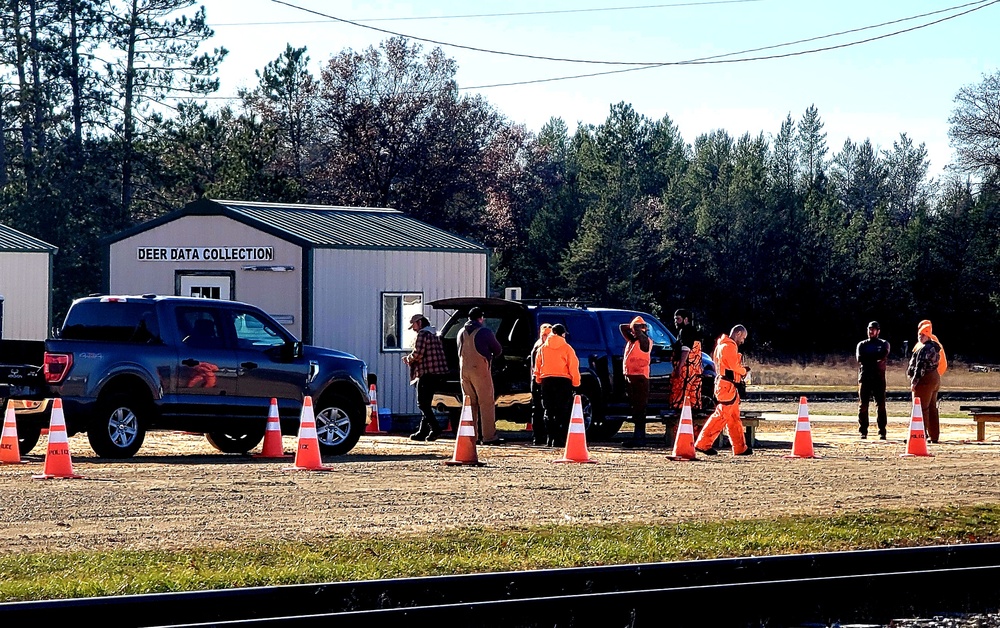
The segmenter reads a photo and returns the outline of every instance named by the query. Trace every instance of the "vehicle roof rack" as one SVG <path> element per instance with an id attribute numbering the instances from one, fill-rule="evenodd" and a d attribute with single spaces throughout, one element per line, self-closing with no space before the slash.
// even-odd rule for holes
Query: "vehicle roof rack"
<path id="1" fill-rule="evenodd" d="M 589 302 L 575 299 L 522 299 L 520 302 L 527 305 L 568 307 L 572 308 L 587 309 L 590 304 Z"/>

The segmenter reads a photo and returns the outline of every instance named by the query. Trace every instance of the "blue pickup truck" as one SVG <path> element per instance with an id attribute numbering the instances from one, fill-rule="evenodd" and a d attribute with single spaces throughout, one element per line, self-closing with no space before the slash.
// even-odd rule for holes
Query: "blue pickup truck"
<path id="1" fill-rule="evenodd" d="M 343 454 L 352 449 L 365 429 L 368 398 L 366 364 L 354 356 L 329 349 L 305 346 L 262 310 L 239 302 L 151 295 L 87 297 L 73 303 L 57 336 L 44 342 L 43 372 L 50 394 L 62 398 L 68 433 L 85 432 L 94 451 L 101 457 L 126 458 L 137 454 L 147 431 L 161 429 L 203 433 L 214 447 L 226 453 L 245 453 L 260 443 L 264 435 L 270 398 L 277 398 L 283 434 L 296 434 L 304 395 L 313 396 L 319 445 L 324 454 Z M 34 430 L 29 417 L 19 418 L 18 429 Z"/>
<path id="2" fill-rule="evenodd" d="M 434 396 L 434 405 L 454 416 L 461 408 L 462 395 L 458 371 L 457 336 L 467 320 L 467 313 L 473 307 L 481 307 L 485 313 L 485 325 L 495 332 L 504 352 L 492 365 L 498 418 L 524 422 L 530 421 L 530 352 L 542 323 L 562 323 L 567 329 L 567 340 L 579 356 L 581 372 L 581 394 L 588 439 L 608 440 L 619 431 L 631 412 L 626 392 L 622 364 L 625 341 L 618 327 L 640 314 L 647 323 L 653 345 L 650 370 L 650 399 L 647 413 L 651 420 L 674 421 L 678 412 L 669 407 L 670 378 L 672 371 L 670 353 L 676 339 L 666 326 L 651 314 L 634 310 L 587 307 L 575 304 L 543 303 L 538 304 L 484 297 L 460 297 L 437 300 L 429 304 L 434 308 L 452 313 L 440 332 L 451 372 Z M 706 352 L 703 356 L 703 407 L 710 412 L 714 405 L 712 394 L 716 367 Z"/>

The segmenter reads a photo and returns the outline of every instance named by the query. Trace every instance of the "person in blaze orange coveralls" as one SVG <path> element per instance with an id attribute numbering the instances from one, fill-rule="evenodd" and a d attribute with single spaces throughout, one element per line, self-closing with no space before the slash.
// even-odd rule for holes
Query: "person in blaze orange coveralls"
<path id="1" fill-rule="evenodd" d="M 745 442 L 744 427 L 740 418 L 740 400 L 739 389 L 749 370 L 743 363 L 737 348 L 746 341 L 748 333 L 744 325 L 735 325 L 729 335 L 724 334 L 718 339 L 713 356 L 717 371 L 715 386 L 716 408 L 703 427 L 695 444 L 695 449 L 706 455 L 715 455 L 719 452 L 712 445 L 723 429 L 727 428 L 732 445 L 734 456 L 752 455 L 753 451 Z"/>

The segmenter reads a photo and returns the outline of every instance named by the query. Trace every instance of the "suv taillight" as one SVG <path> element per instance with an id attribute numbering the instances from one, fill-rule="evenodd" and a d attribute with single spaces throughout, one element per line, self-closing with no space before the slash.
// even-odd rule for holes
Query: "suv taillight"
<path id="1" fill-rule="evenodd" d="M 47 383 L 57 383 L 61 382 L 68 372 L 73 363 L 72 354 L 64 354 L 50 353 L 46 352 L 44 355 L 43 372 Z"/>

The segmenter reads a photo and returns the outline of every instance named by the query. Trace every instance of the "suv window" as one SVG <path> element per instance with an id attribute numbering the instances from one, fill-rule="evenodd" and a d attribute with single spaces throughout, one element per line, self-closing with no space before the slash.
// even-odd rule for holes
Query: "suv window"
<path id="1" fill-rule="evenodd" d="M 629 323 L 637 314 L 633 312 L 601 312 L 600 317 L 607 335 L 609 347 L 619 347 L 620 351 L 624 351 L 625 341 L 620 330 L 620 325 Z M 663 325 L 659 320 L 644 314 L 643 319 L 647 322 L 649 336 L 653 343 L 670 348 L 674 341 L 674 336 Z"/>
<path id="2" fill-rule="evenodd" d="M 540 323 L 546 322 L 552 324 L 562 323 L 566 328 L 567 332 L 566 340 L 574 349 L 593 348 L 603 348 L 600 332 L 592 314 L 584 312 L 553 312 L 553 313 L 539 313 Z"/>
<path id="3" fill-rule="evenodd" d="M 159 328 L 153 305 L 149 302 L 108 302 L 86 301 L 75 304 L 68 313 L 60 335 L 63 339 L 124 342 L 142 344 L 159 341 Z"/>

